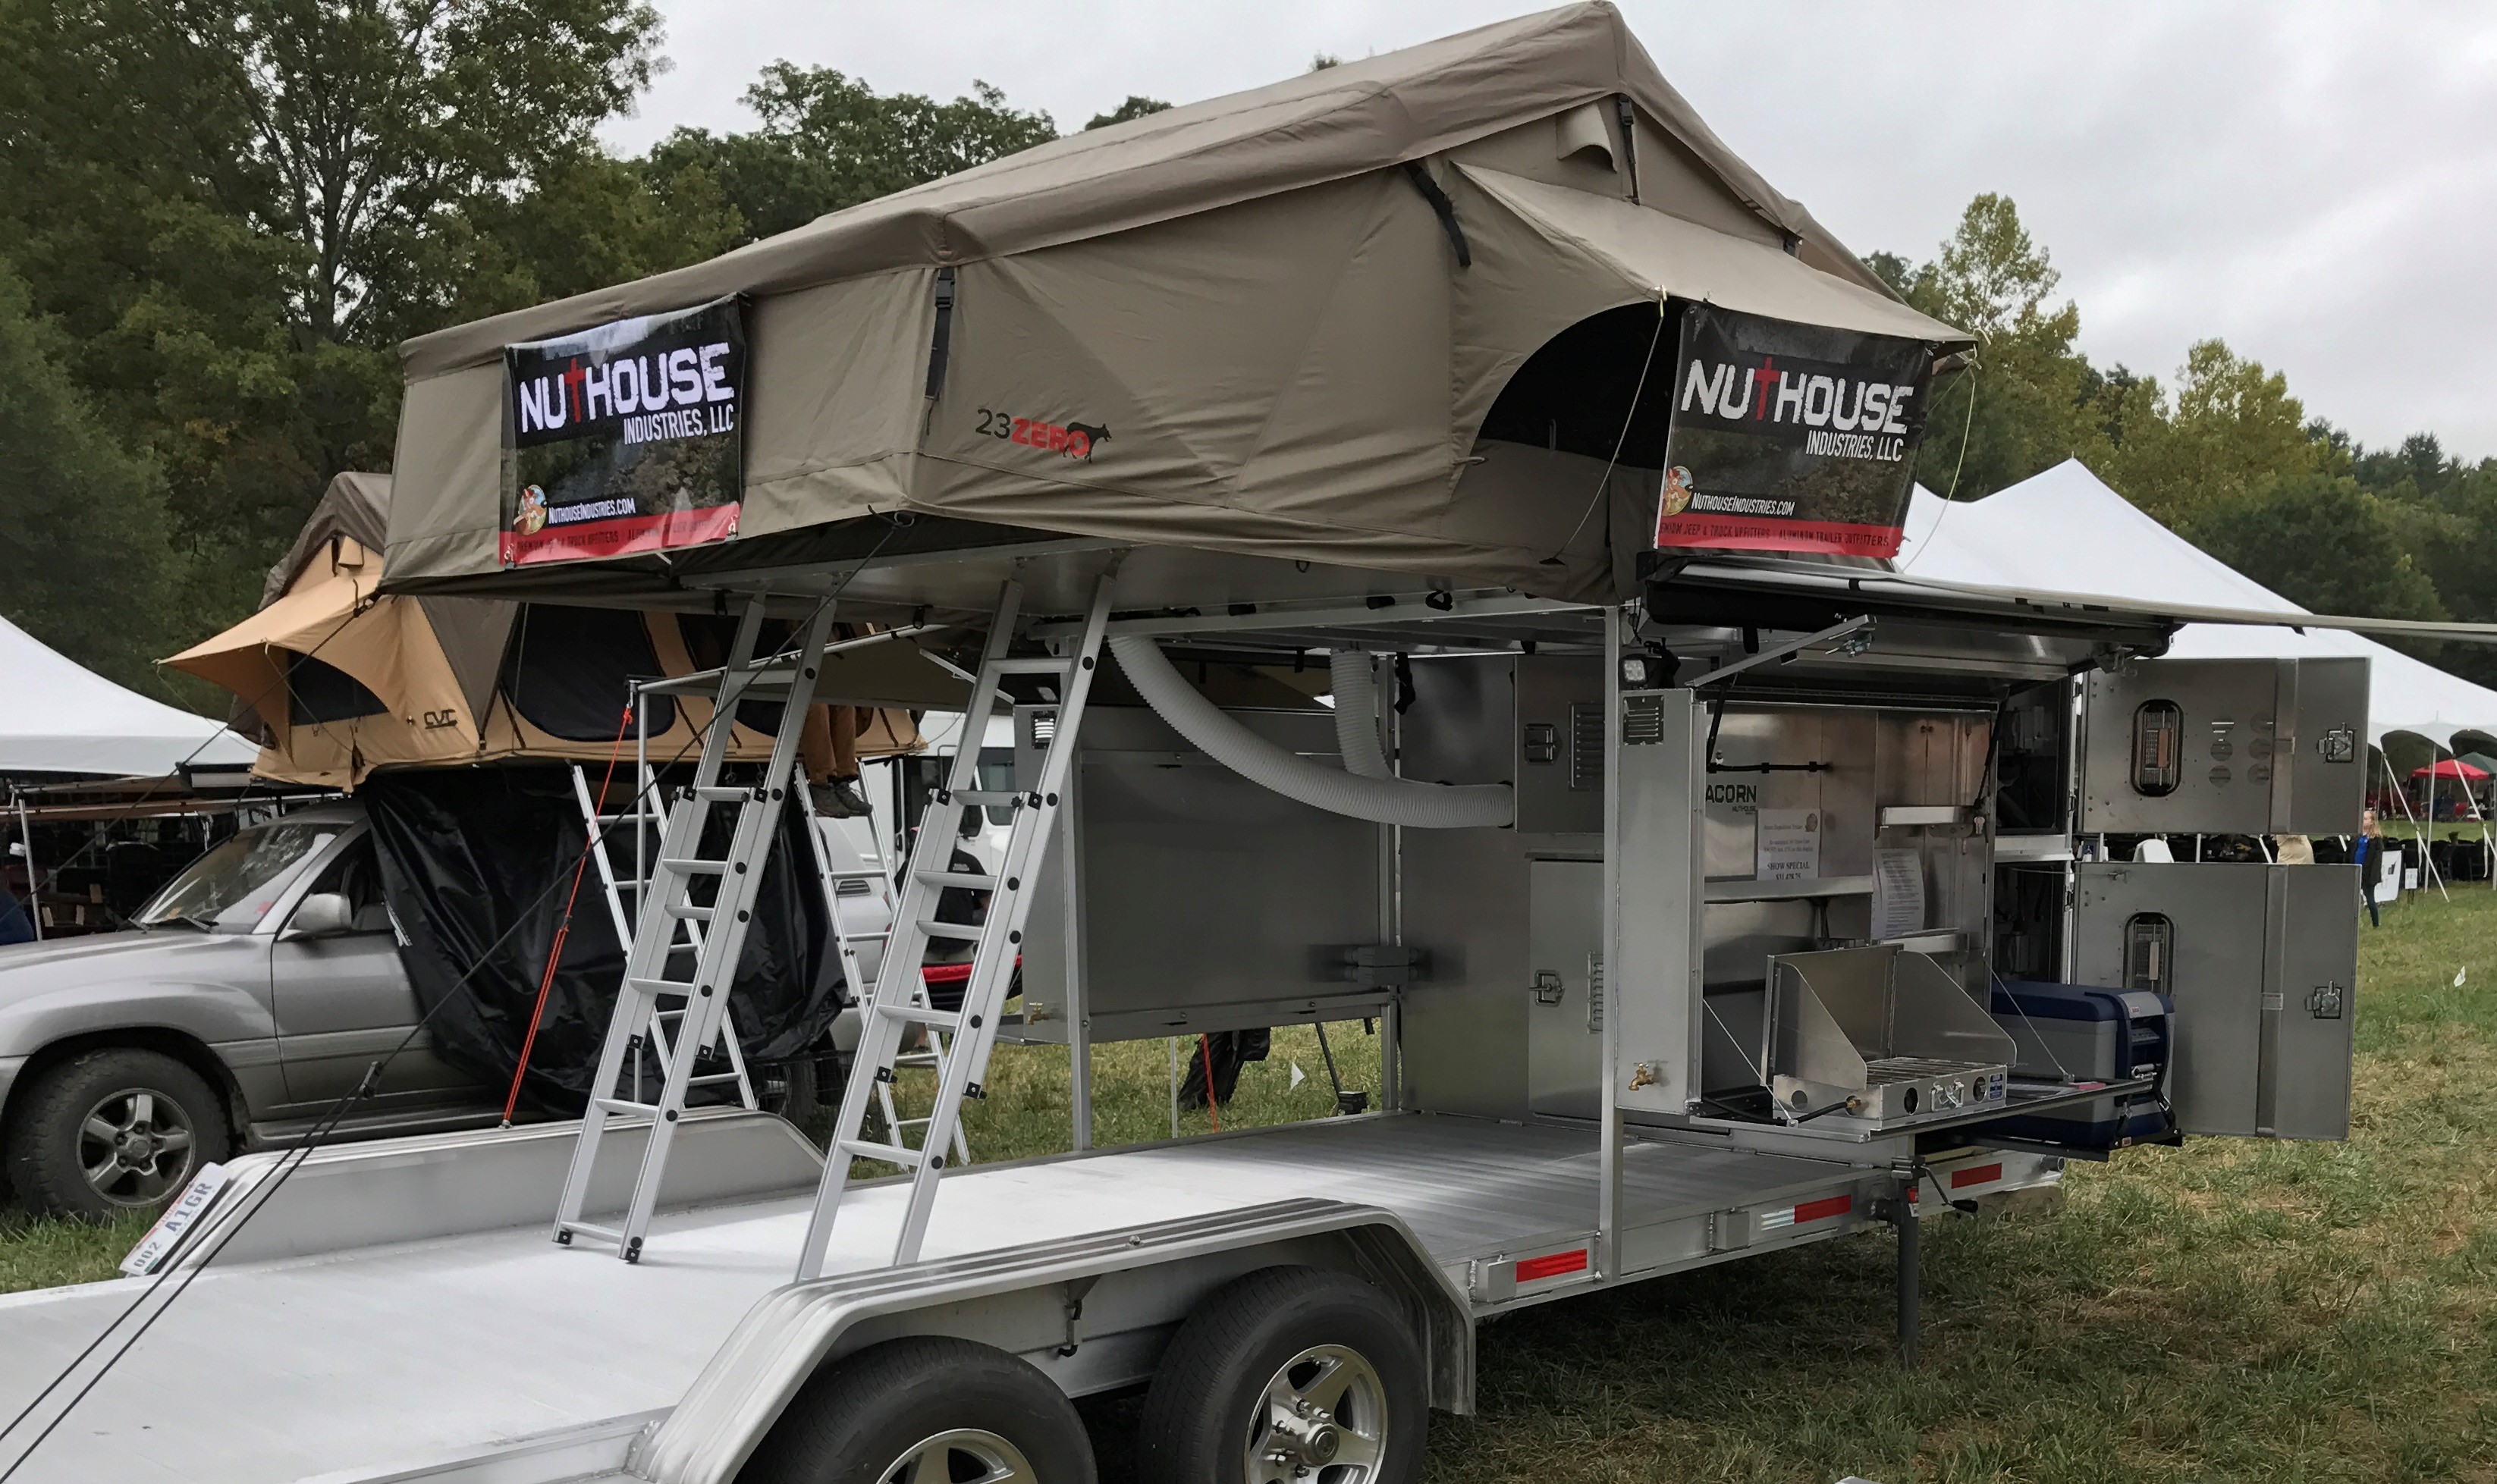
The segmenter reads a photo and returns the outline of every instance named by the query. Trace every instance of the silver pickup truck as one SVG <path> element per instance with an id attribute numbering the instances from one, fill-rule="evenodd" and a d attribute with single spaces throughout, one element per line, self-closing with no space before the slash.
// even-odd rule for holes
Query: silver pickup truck
<path id="1" fill-rule="evenodd" d="M 10 1191 L 35 1211 L 98 1217 L 155 1206 L 182 1187 L 196 1169 L 237 1151 L 291 1143 L 323 1119 L 381 1055 L 399 1045 L 420 1015 L 383 899 L 373 843 L 361 805 L 341 800 L 244 829 L 202 857 L 139 912 L 132 931 L 0 949 L 0 1149 Z M 441 1058 L 423 1033 L 385 1068 L 376 1093 L 340 1124 L 333 1137 L 353 1138 L 488 1125 L 499 1118 L 505 1089 L 484 1086 Z M 842 900 L 843 918 L 883 912 L 882 902 Z M 757 1087 L 769 1107 L 786 1086 Z"/>

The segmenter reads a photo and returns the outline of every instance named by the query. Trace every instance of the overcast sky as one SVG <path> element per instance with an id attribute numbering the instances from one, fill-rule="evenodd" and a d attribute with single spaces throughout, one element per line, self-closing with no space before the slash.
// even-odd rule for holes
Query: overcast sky
<path id="1" fill-rule="evenodd" d="M 2063 272 L 2062 292 L 2079 302 L 2087 354 L 2168 377 L 2192 341 L 2215 335 L 2287 375 L 2307 407 L 2377 446 L 2425 428 L 2469 458 L 2497 454 L 2497 312 L 2488 241 L 2497 231 L 2497 8 L 2469 4 L 2394 6 L 2310 0 L 2233 4 L 1689 3 L 1623 0 L 1632 25 L 1664 73 L 1729 144 L 1856 249 L 1928 257 L 1975 193 L 2008 193 Z M 1317 51 L 1358 58 L 1527 11 L 1492 0 L 1263 0 L 1259 3 L 1127 3 L 661 0 L 673 67 L 609 142 L 635 151 L 678 124 L 750 129 L 740 96 L 761 66 L 776 58 L 838 68 L 877 87 L 954 97 L 983 79 L 1071 131 L 1134 92 L 1185 103 L 1300 73 Z"/>

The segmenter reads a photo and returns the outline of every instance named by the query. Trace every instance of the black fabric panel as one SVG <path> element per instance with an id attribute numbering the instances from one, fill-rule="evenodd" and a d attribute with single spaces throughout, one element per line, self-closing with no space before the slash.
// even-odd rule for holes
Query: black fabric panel
<path id="1" fill-rule="evenodd" d="M 698 671 L 721 668 L 727 665 L 741 619 L 736 615 L 679 615 L 679 625 L 692 668 Z M 776 736 L 786 708 L 781 703 L 749 699 L 739 704 L 737 721 L 741 725 L 768 736 Z M 787 620 L 766 618 L 758 631 L 757 654 L 769 655 L 790 645 L 795 637 L 795 626 Z"/>
<path id="2" fill-rule="evenodd" d="M 376 774 L 359 791 L 371 818 L 385 895 L 407 937 L 401 955 L 441 1056 L 490 1086 L 507 1085 L 516 1064 L 585 836 L 567 769 L 540 764 Z M 800 815 L 791 809 L 768 860 L 730 1002 L 750 1062 L 790 1058 L 813 1043 L 839 1011 L 840 976 L 809 858 Z M 522 1089 L 531 1106 L 568 1117 L 583 1111 L 620 983 L 624 960 L 593 867 L 585 876 Z M 736 811 L 716 808 L 708 853 L 723 853 Z M 629 869 L 629 837 L 616 841 L 615 857 Z M 645 1092 L 655 1091 L 655 1064 L 645 1061 Z M 682 954 L 670 976 L 690 974 L 690 954 Z"/>
<path id="3" fill-rule="evenodd" d="M 534 604 L 522 607 L 503 667 L 503 689 L 517 712 L 533 726 L 562 741 L 604 743 L 616 738 L 632 681 L 657 679 L 663 675 L 642 615 L 628 610 L 576 608 Z M 654 736 L 674 726 L 677 713 L 673 700 L 664 696 L 648 697 L 648 728 Z"/>
<path id="4" fill-rule="evenodd" d="M 289 717 L 293 725 L 310 725 L 347 720 L 383 713 L 387 708 L 378 696 L 352 676 L 311 655 L 293 655 L 288 664 Z"/>

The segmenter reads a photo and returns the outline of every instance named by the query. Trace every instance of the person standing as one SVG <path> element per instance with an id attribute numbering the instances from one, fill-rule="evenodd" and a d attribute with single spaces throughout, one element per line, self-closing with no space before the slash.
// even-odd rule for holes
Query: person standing
<path id="1" fill-rule="evenodd" d="M 2376 809 L 2362 809 L 2360 832 L 2353 845 L 2351 860 L 2359 867 L 2359 890 L 2362 903 L 2369 917 L 2371 927 L 2381 927 L 2375 884 L 2381 873 L 2383 840 L 2381 828 Z"/>

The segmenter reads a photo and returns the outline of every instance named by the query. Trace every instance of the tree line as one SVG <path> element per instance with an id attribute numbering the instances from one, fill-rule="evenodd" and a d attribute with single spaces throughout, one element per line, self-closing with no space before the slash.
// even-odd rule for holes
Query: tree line
<path id="1" fill-rule="evenodd" d="M 0 0 L 0 612 L 81 663 L 143 691 L 221 710 L 218 697 L 151 662 L 241 616 L 332 473 L 390 466 L 400 393 L 395 346 L 411 334 L 689 264 L 838 209 L 1058 138 L 1057 121 L 983 83 L 954 100 L 885 92 L 836 69 L 774 62 L 744 93 L 758 127 L 738 133 L 678 127 L 637 157 L 603 148 L 596 129 L 629 111 L 664 63 L 657 13 L 623 0 Z M 2306 413 L 2282 377 L 2212 341 L 2193 346 L 2170 385 L 2077 354 L 2078 313 L 2007 198 L 1983 196 L 1928 263 L 1877 253 L 1874 263 L 1913 303 L 1982 337 L 1976 367 L 1939 397 L 1918 473 L 1934 489 L 1975 498 L 2076 455 L 2152 514 L 2271 586 L 2315 609 L 2405 616 L 2497 616 L 2497 559 L 2480 557 L 2497 517 L 2497 464 L 2459 465 L 2428 434 L 2372 451 Z M 1139 94 L 1087 121 L 1095 128 L 1168 106 Z M 2475 655 L 2438 658 L 2477 674 Z"/>

